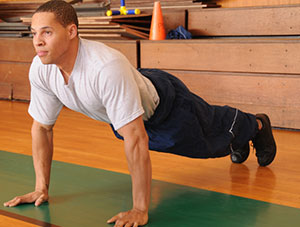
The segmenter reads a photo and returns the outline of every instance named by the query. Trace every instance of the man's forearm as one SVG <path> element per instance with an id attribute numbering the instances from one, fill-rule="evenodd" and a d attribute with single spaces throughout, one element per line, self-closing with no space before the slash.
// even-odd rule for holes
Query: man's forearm
<path id="1" fill-rule="evenodd" d="M 35 171 L 36 177 L 36 183 L 35 190 L 38 191 L 44 191 L 48 192 L 50 180 L 50 175 L 52 159 L 53 151 L 53 133 L 52 129 L 46 129 L 42 127 L 39 126 L 39 124 L 33 124 L 32 129 L 32 152 Z"/>
<path id="2" fill-rule="evenodd" d="M 150 199 L 151 187 L 152 174 L 151 163 L 150 158 L 147 160 L 143 160 L 135 163 L 131 172 L 132 182 L 133 186 L 132 190 L 133 198 L 133 208 L 136 209 L 143 211 L 148 211 Z"/>
<path id="3" fill-rule="evenodd" d="M 125 152 L 127 157 L 129 169 L 131 175 L 132 181 L 133 207 L 135 209 L 142 211 L 148 211 L 150 199 L 152 172 L 151 163 L 148 148 L 148 140 L 144 138 L 140 138 L 131 143 L 125 141 Z"/>

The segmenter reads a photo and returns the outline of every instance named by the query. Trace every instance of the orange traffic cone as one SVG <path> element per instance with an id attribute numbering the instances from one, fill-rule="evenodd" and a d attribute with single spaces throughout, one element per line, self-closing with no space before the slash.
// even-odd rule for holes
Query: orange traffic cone
<path id="1" fill-rule="evenodd" d="M 153 11 L 152 18 L 150 32 L 149 39 L 152 40 L 163 40 L 166 38 L 166 34 L 164 26 L 163 17 L 161 9 L 161 6 L 159 1 L 155 1 Z"/>

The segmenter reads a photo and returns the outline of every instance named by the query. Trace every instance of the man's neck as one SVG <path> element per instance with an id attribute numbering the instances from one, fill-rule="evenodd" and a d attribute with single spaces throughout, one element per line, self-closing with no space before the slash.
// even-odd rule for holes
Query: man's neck
<path id="1" fill-rule="evenodd" d="M 60 70 L 63 76 L 66 83 L 67 85 L 69 80 L 69 79 L 73 70 L 76 60 L 78 52 L 79 44 L 79 38 L 75 38 L 70 44 L 70 46 L 68 49 L 68 51 L 61 57 L 63 58 L 60 63 L 56 64 L 57 66 Z"/>

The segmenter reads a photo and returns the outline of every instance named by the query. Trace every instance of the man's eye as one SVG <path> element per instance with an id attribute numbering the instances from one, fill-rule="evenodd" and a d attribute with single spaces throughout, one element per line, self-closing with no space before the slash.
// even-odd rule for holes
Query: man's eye
<path id="1" fill-rule="evenodd" d="M 32 35 L 35 36 L 36 34 L 36 32 L 32 32 Z"/>
<path id="2" fill-rule="evenodd" d="M 51 35 L 53 33 L 50 31 L 46 31 L 45 34 L 47 35 Z"/>

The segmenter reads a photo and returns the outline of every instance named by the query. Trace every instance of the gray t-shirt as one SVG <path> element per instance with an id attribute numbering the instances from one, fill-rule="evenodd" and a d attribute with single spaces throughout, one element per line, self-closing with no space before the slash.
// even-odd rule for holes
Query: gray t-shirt
<path id="1" fill-rule="evenodd" d="M 36 121 L 46 125 L 51 125 L 55 123 L 63 105 L 71 109 L 84 114 L 94 119 L 113 124 L 114 128 L 117 130 L 143 114 L 143 120 L 148 120 L 153 114 L 159 103 L 159 97 L 154 86 L 149 79 L 140 74 L 121 53 L 99 42 L 80 39 L 78 52 L 75 64 L 67 85 L 58 67 L 53 64 L 43 65 L 38 56 L 33 59 L 30 70 L 29 75 L 31 86 L 31 100 L 28 112 Z"/>

